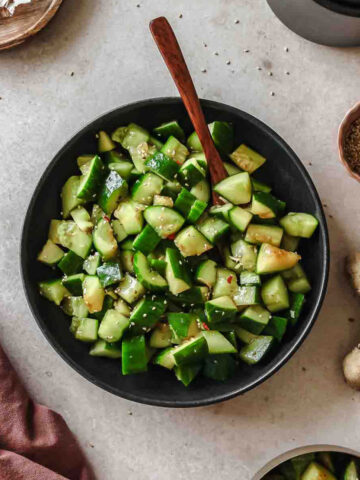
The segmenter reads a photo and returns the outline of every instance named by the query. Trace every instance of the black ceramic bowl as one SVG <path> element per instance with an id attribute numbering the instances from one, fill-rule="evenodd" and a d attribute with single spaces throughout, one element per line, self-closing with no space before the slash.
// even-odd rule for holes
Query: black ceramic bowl
<path id="1" fill-rule="evenodd" d="M 76 157 L 81 154 L 96 151 L 95 133 L 102 129 L 110 131 L 121 125 L 135 122 L 150 129 L 160 123 L 177 118 L 189 134 L 193 130 L 181 100 L 174 98 L 160 98 L 143 101 L 113 110 L 92 122 L 73 137 L 60 151 L 51 162 L 37 186 L 29 206 L 23 229 L 21 248 L 21 260 L 23 280 L 28 301 L 37 323 L 47 339 L 64 360 L 88 380 L 110 392 L 127 399 L 147 404 L 171 407 L 190 407 L 210 404 L 232 398 L 253 388 L 268 378 L 284 365 L 302 343 L 315 321 L 324 297 L 327 283 L 329 260 L 328 236 L 325 218 L 317 192 L 308 174 L 296 155 L 282 139 L 268 127 L 253 117 L 235 108 L 211 101 L 201 101 L 207 121 L 224 120 L 232 122 L 235 127 L 237 145 L 244 141 L 269 159 L 259 173 L 259 178 L 273 184 L 275 194 L 287 201 L 289 210 L 312 212 L 320 221 L 319 229 L 311 240 L 302 242 L 301 252 L 304 259 L 304 265 L 313 287 L 298 325 L 288 334 L 283 343 L 264 364 L 251 367 L 241 365 L 233 378 L 224 383 L 212 381 L 202 377 L 198 378 L 190 387 L 186 388 L 171 373 L 159 367 L 150 367 L 149 373 L 122 377 L 120 362 L 88 356 L 89 345 L 76 341 L 70 332 L 68 320 L 60 309 L 39 295 L 36 282 L 52 277 L 51 270 L 37 261 L 36 257 L 47 237 L 50 218 L 59 218 L 61 188 L 67 178 L 77 172 Z"/>

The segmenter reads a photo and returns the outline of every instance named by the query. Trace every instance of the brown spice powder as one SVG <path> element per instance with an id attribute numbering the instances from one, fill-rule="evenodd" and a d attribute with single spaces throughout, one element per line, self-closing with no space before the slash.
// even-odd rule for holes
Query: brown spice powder
<path id="1" fill-rule="evenodd" d="M 344 150 L 345 158 L 351 169 L 356 173 L 360 174 L 360 118 L 359 120 L 354 121 L 351 126 L 349 131 L 345 139 L 344 146 Z"/>

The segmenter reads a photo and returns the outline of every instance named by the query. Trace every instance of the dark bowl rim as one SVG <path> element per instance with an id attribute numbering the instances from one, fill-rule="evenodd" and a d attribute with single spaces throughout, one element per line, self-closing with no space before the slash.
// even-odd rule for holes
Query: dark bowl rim
<path id="1" fill-rule="evenodd" d="M 181 99 L 177 97 L 155 97 L 152 98 L 129 103 L 106 112 L 98 116 L 93 120 L 82 127 L 76 134 L 72 136 L 56 154 L 43 172 L 31 197 L 25 217 L 21 234 L 20 253 L 20 260 L 22 283 L 28 305 L 39 328 L 49 343 L 65 362 L 84 378 L 92 383 L 108 392 L 125 399 L 147 405 L 171 408 L 185 408 L 206 406 L 229 400 L 239 395 L 246 393 L 262 383 L 276 373 L 294 355 L 310 332 L 317 318 L 325 296 L 328 282 L 330 257 L 329 238 L 326 219 L 320 198 L 309 174 L 296 154 L 290 147 L 278 134 L 259 119 L 235 107 L 216 101 L 201 99 L 201 105 L 206 106 L 220 108 L 225 112 L 230 112 L 241 116 L 260 129 L 267 132 L 283 148 L 296 164 L 302 175 L 317 204 L 321 219 L 320 224 L 323 228 L 324 242 L 324 263 L 321 274 L 322 278 L 320 288 L 320 294 L 314 306 L 306 326 L 297 338 L 296 342 L 270 370 L 260 376 L 245 387 L 234 389 L 224 394 L 214 395 L 204 400 L 181 400 L 177 401 L 157 400 L 143 396 L 134 395 L 130 392 L 119 390 L 94 377 L 87 370 L 76 363 L 59 344 L 56 339 L 47 329 L 31 297 L 27 285 L 30 281 L 26 273 L 26 266 L 27 258 L 25 246 L 29 233 L 30 219 L 36 197 L 46 181 L 48 175 L 62 154 L 67 150 L 69 145 L 83 135 L 92 124 L 118 110 L 130 111 L 134 108 L 162 103 L 182 103 Z"/>

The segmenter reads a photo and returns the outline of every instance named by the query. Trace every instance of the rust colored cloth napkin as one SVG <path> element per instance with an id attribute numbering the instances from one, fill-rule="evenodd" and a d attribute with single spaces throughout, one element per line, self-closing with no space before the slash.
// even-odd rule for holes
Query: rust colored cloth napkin
<path id="1" fill-rule="evenodd" d="M 0 480 L 96 480 L 75 438 L 60 415 L 41 405 L 36 404 L 29 396 L 19 379 L 8 358 L 0 346 Z"/>

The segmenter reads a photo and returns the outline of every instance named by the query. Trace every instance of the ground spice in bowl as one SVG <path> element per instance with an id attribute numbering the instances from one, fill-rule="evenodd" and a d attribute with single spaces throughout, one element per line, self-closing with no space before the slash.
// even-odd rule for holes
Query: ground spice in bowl
<path id="1" fill-rule="evenodd" d="M 360 174 L 360 118 L 352 123 L 346 136 L 344 142 L 344 156 L 346 161 L 353 172 Z"/>

